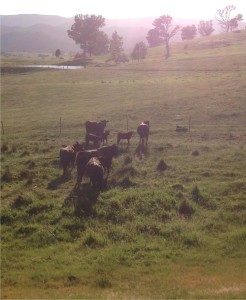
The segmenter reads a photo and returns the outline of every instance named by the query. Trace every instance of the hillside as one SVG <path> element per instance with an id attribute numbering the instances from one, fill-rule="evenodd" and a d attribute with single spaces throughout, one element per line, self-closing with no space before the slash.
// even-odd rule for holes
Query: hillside
<path id="1" fill-rule="evenodd" d="M 64 52 L 78 52 L 79 48 L 67 35 L 67 30 L 70 29 L 73 22 L 73 18 L 66 18 L 58 16 L 38 15 L 12 15 L 8 16 L 1 16 L 1 52 L 47 52 L 54 53 L 55 49 L 60 49 Z M 110 19 L 106 20 L 106 26 L 102 29 L 110 36 L 116 30 L 119 35 L 123 37 L 125 51 L 130 53 L 137 42 L 144 41 L 147 45 L 146 37 L 148 32 L 152 27 L 152 23 L 155 17 L 148 17 L 150 18 L 128 19 Z M 174 21 L 174 23 L 183 26 L 193 24 L 198 24 L 199 20 L 191 20 L 179 19 Z"/>
<path id="2" fill-rule="evenodd" d="M 171 47 L 171 57 L 166 61 L 163 56 L 163 47 L 148 49 L 148 56 L 141 62 L 134 61 L 124 64 L 105 63 L 107 57 L 95 57 L 89 67 L 78 70 L 63 70 L 19 68 L 17 64 L 29 63 L 30 57 L 4 57 L 0 63 L 12 66 L 11 72 L 5 72 L 1 77 L 1 125 L 1 299 L 246 299 L 245 249 L 246 245 L 246 185 L 246 105 L 245 101 L 246 89 L 246 29 L 238 33 L 229 33 L 177 43 Z M 108 178 L 104 175 L 103 188 L 92 187 L 87 176 L 83 177 L 82 183 L 76 187 L 77 169 L 72 167 L 63 177 L 59 154 L 62 146 L 72 145 L 77 141 L 85 146 L 85 120 L 108 120 L 106 129 L 110 130 L 108 145 L 114 144 L 120 131 L 134 131 L 129 145 L 123 140 L 119 145 L 118 154 L 114 157 Z M 136 127 L 144 120 L 150 120 L 150 132 L 147 145 L 140 145 Z M 39 64 L 43 60 L 34 54 L 32 58 L 34 64 Z"/>

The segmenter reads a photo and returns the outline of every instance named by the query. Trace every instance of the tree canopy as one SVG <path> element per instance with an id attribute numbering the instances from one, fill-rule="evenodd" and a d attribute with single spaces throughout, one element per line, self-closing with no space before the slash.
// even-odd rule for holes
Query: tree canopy
<path id="1" fill-rule="evenodd" d="M 194 25 L 190 25 L 192 26 L 187 26 L 182 28 L 182 31 L 181 36 L 182 40 L 186 40 L 193 39 L 195 37 L 197 30 L 196 26 Z"/>
<path id="2" fill-rule="evenodd" d="M 95 49 L 95 45 L 97 45 L 97 39 L 98 39 L 100 35 L 102 38 L 102 33 L 98 30 L 102 27 L 105 26 L 105 20 L 102 16 L 98 15 L 99 16 L 93 15 L 84 15 L 80 14 L 75 16 L 74 20 L 74 24 L 72 25 L 71 30 L 68 30 L 68 36 L 74 40 L 76 44 L 79 44 L 81 49 L 83 50 L 84 56 L 85 58 L 87 52 L 92 53 L 92 49 Z"/>
<path id="3" fill-rule="evenodd" d="M 144 42 L 140 42 L 136 44 L 131 54 L 131 58 L 134 60 L 138 60 L 143 59 L 146 57 L 147 53 L 147 48 Z"/>
<path id="4" fill-rule="evenodd" d="M 117 64 L 121 62 L 123 53 L 123 38 L 118 35 L 117 31 L 115 31 L 112 35 L 110 42 L 109 52 L 110 52 L 111 59 Z"/>
<path id="5" fill-rule="evenodd" d="M 206 21 L 202 20 L 202 22 L 201 20 L 198 26 L 198 30 L 200 34 L 200 35 L 204 36 L 208 36 L 211 35 L 211 34 L 214 30 L 213 26 L 213 22 L 212 20 Z"/>
<path id="6" fill-rule="evenodd" d="M 163 44 L 163 41 L 159 35 L 159 31 L 155 28 L 149 30 L 146 38 L 148 42 L 149 46 L 150 47 L 154 47 L 159 46 Z"/>

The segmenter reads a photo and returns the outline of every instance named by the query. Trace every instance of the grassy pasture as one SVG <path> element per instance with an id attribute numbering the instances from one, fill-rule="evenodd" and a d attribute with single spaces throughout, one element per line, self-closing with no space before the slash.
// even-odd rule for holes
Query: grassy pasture
<path id="1" fill-rule="evenodd" d="M 245 205 L 246 185 L 246 153 L 245 149 L 246 133 L 246 32 L 234 33 L 180 43 L 172 46 L 170 60 L 164 60 L 162 48 L 149 49 L 148 59 L 140 63 L 132 62 L 124 65 L 96 67 L 92 65 L 82 70 L 48 70 L 1 75 L 1 118 L 3 125 L 1 139 L 1 227 L 2 245 L 1 298 L 21 299 L 106 299 L 166 298 L 173 299 L 244 299 L 246 295 L 245 251 L 246 247 L 246 209 Z M 73 189 L 76 179 L 76 169 L 65 180 L 61 178 L 62 171 L 59 164 L 59 150 L 61 146 L 84 140 L 85 131 L 84 122 L 90 119 L 109 119 L 107 127 L 111 130 L 109 143 L 115 143 L 117 131 L 127 129 L 135 131 L 129 148 L 122 142 L 119 156 L 113 160 L 113 166 L 106 189 L 100 192 L 91 190 L 88 185 L 88 179 L 84 178 L 81 189 L 75 193 Z M 144 119 L 150 120 L 150 134 L 148 148 L 139 149 L 136 127 Z M 175 131 L 177 125 L 190 126 L 190 132 L 180 133 Z M 2 66 L 19 64 L 9 59 L 2 59 Z"/>

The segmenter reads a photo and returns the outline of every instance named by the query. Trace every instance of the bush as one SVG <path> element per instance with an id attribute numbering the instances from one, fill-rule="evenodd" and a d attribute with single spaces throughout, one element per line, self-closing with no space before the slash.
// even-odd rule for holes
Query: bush
<path id="1" fill-rule="evenodd" d="M 195 212 L 194 208 L 192 207 L 190 203 L 185 200 L 183 200 L 180 205 L 178 210 L 180 214 L 186 217 L 190 218 Z"/>

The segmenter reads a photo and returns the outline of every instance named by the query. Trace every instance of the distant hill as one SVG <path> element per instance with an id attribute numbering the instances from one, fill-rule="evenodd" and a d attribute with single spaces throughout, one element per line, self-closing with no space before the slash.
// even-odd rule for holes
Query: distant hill
<path id="1" fill-rule="evenodd" d="M 15 15 L 1 16 L 1 51 L 4 52 L 37 52 L 35 53 L 46 52 L 53 53 L 58 48 L 65 52 L 80 52 L 79 46 L 75 44 L 73 40 L 68 37 L 67 32 L 71 27 L 74 21 L 74 18 L 67 18 L 59 16 L 51 15 L 25 14 Z M 131 51 L 136 43 L 142 41 L 147 44 L 146 37 L 149 30 L 154 27 L 151 25 L 156 17 L 141 18 L 135 19 L 106 19 L 106 25 L 102 30 L 110 36 L 115 30 L 121 36 L 123 37 L 124 49 L 127 52 Z M 178 25 L 185 26 L 193 24 L 198 24 L 199 20 L 174 19 L 173 24 Z M 246 26 L 243 23 L 241 27 Z"/>

